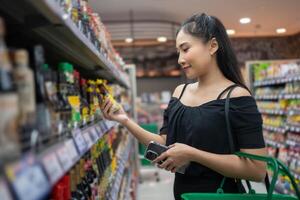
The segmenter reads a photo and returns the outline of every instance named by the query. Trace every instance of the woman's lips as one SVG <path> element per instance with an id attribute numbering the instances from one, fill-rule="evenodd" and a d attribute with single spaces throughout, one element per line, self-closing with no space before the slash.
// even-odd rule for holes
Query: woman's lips
<path id="1" fill-rule="evenodd" d="M 186 71 L 192 67 L 190 66 L 186 66 L 188 67 L 183 67 L 183 70 Z"/>

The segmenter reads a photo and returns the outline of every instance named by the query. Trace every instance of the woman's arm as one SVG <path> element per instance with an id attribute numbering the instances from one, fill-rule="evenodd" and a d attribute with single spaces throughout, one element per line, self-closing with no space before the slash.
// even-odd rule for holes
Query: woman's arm
<path id="1" fill-rule="evenodd" d="M 122 125 L 124 125 L 134 137 L 136 137 L 139 142 L 145 145 L 147 145 L 151 142 L 149 141 L 155 141 L 161 144 L 165 145 L 166 143 L 166 135 L 160 135 L 154 134 L 142 128 L 136 123 L 131 119 L 129 117 L 127 120 L 122 123 Z"/>
<path id="2" fill-rule="evenodd" d="M 176 143 L 171 145 L 169 150 L 159 156 L 153 163 L 157 163 L 161 161 L 164 161 L 162 165 L 159 165 L 160 168 L 163 168 L 174 173 L 177 169 L 191 162 L 196 162 L 209 168 L 227 177 L 244 179 L 254 181 L 262 181 L 266 174 L 266 164 L 260 161 L 256 161 L 244 158 L 241 158 L 235 155 L 231 154 L 223 155 L 225 154 L 217 154 L 204 151 L 195 148 L 184 144 Z M 266 148 L 260 149 L 243 149 L 240 151 L 247 153 L 264 156 L 266 155 Z"/>
<path id="3" fill-rule="evenodd" d="M 203 151 L 193 148 L 191 148 L 190 152 L 186 155 L 189 155 L 191 161 L 197 162 L 227 177 L 243 179 L 254 181 L 262 181 L 266 174 L 266 165 L 264 162 L 251 160 L 252 159 L 241 158 L 235 155 L 224 155 L 211 153 Z M 266 149 L 264 148 L 262 149 L 246 149 L 240 150 L 243 152 L 257 155 L 266 156 Z"/>
<path id="4" fill-rule="evenodd" d="M 166 134 L 162 135 L 160 135 L 154 134 L 142 128 L 135 122 L 127 116 L 126 112 L 121 107 L 120 110 L 115 113 L 113 113 L 111 108 L 113 104 L 112 103 L 109 99 L 106 99 L 101 108 L 103 112 L 104 117 L 109 120 L 113 120 L 118 122 L 126 127 L 133 136 L 137 138 L 139 142 L 145 145 L 148 145 L 150 141 L 154 141 L 164 145 L 166 144 Z M 175 90 L 173 94 L 173 96 L 178 97 L 183 87 L 183 84 L 178 86 Z"/>
<path id="5" fill-rule="evenodd" d="M 113 113 L 111 108 L 113 104 L 108 98 L 104 103 L 102 108 L 103 114 L 106 119 L 116 121 L 125 126 L 134 137 L 136 137 L 139 142 L 145 145 L 148 145 L 150 141 L 155 141 L 159 143 L 164 145 L 166 142 L 166 136 L 164 135 L 158 135 L 145 130 L 146 129 L 141 128 L 140 126 L 127 116 L 126 112 L 121 108 L 115 113 Z"/>

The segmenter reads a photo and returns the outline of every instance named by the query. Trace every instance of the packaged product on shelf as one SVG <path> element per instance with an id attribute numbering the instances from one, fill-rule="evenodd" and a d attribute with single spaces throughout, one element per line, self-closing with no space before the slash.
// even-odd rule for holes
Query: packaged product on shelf
<path id="1" fill-rule="evenodd" d="M 19 113 L 18 108 L 18 97 L 17 92 L 14 87 L 12 76 L 12 67 L 4 39 L 5 34 L 5 30 L 4 23 L 0 16 L 0 111 L 1 115 L 0 120 L 0 151 L 1 157 L 6 155 L 11 155 L 10 153 L 18 153 L 19 136 L 17 133 L 17 118 Z"/>
<path id="2" fill-rule="evenodd" d="M 49 103 L 47 103 L 48 98 L 47 95 L 45 81 L 45 76 L 46 78 L 50 74 L 47 69 L 48 69 L 46 64 L 45 66 L 45 61 L 44 50 L 42 46 L 41 45 L 38 45 L 34 46 L 34 57 L 35 69 L 36 91 L 36 107 L 37 111 L 36 120 L 36 127 L 39 133 L 39 136 L 44 139 L 45 138 L 49 138 L 52 132 L 52 127 L 54 130 L 54 126 L 52 126 L 51 121 L 51 114 L 49 108 Z"/>
<path id="3" fill-rule="evenodd" d="M 33 124 L 32 120 L 35 120 L 36 108 L 35 91 L 34 76 L 32 71 L 28 66 L 28 54 L 26 50 L 17 50 L 15 53 L 15 59 L 16 67 L 14 71 L 14 79 L 16 83 L 19 100 L 20 124 L 21 123 L 22 125 L 29 124 Z"/>
<path id="4" fill-rule="evenodd" d="M 276 116 L 265 115 L 261 116 L 263 117 L 263 123 L 270 126 L 277 127 L 284 127 L 285 123 L 285 117 L 283 116 Z"/>
<path id="5" fill-rule="evenodd" d="M 269 79 L 274 79 L 278 78 L 291 77 L 299 76 L 300 74 L 300 62 L 296 60 L 287 61 L 289 60 L 285 61 L 270 61 L 257 63 L 253 64 L 254 72 L 254 80 L 257 81 Z"/>
<path id="6" fill-rule="evenodd" d="M 62 133 L 63 132 L 67 132 L 72 126 L 72 107 L 70 104 L 69 100 L 69 96 L 71 96 L 72 86 L 74 82 L 73 71 L 73 67 L 72 65 L 68 63 L 62 62 L 63 63 L 59 63 L 58 69 L 59 69 L 58 77 L 59 85 L 58 84 L 59 91 L 59 95 L 62 106 L 60 112 L 61 119 L 63 123 Z"/>
<path id="7" fill-rule="evenodd" d="M 85 126 L 89 121 L 89 106 L 88 102 L 87 87 L 87 83 L 86 79 L 82 78 L 80 80 L 80 91 L 81 101 L 80 99 L 81 104 L 80 108 L 81 112 L 82 125 Z"/>
<path id="8" fill-rule="evenodd" d="M 97 118 L 97 113 L 99 114 L 101 112 L 100 110 L 98 97 L 96 93 L 95 81 L 91 80 L 88 80 L 87 94 L 88 98 L 89 107 L 90 115 L 90 122 L 94 122 Z"/>
<path id="9" fill-rule="evenodd" d="M 103 104 L 106 99 L 109 99 L 112 103 L 113 104 L 111 110 L 112 108 L 112 112 L 116 112 L 120 109 L 120 105 L 117 103 L 113 97 L 111 88 L 107 85 L 107 81 L 106 80 L 102 80 L 98 79 L 97 81 L 97 85 L 99 89 L 102 96 L 102 100 L 101 104 Z"/>

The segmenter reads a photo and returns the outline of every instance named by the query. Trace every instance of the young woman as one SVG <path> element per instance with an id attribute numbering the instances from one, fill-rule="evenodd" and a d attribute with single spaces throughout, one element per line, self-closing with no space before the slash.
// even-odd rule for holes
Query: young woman
<path id="1" fill-rule="evenodd" d="M 255 181 L 262 181 L 266 174 L 266 167 L 264 163 L 242 158 L 230 153 L 224 110 L 225 99 L 229 90 L 231 90 L 229 117 L 235 145 L 238 151 L 260 155 L 266 155 L 266 151 L 262 131 L 262 119 L 255 101 L 244 84 L 239 67 L 237 65 L 237 60 L 223 24 L 215 17 L 204 14 L 196 14 L 185 21 L 178 32 L 176 40 L 176 47 L 179 55 L 178 62 L 189 79 L 197 78 L 197 82 L 190 84 L 179 85 L 175 90 L 167 108 L 164 113 L 164 123 L 159 136 L 143 129 L 127 116 L 123 109 L 114 114 L 110 110 L 112 103 L 107 100 L 102 108 L 105 117 L 110 120 L 115 120 L 123 125 L 142 143 L 146 145 L 152 140 L 170 147 L 170 149 L 157 158 L 154 162 L 164 161 L 158 166 L 174 173 L 178 168 L 189 163 L 184 175 L 179 173 L 175 173 L 174 192 L 175 199 L 180 199 L 181 194 L 189 192 L 216 192 L 224 176 L 228 177 L 223 188 L 225 193 L 238 193 L 239 189 L 236 179 L 240 178 Z"/>

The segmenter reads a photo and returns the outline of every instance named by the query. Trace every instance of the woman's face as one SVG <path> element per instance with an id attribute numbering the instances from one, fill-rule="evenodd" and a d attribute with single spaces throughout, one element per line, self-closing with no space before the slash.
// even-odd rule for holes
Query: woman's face
<path id="1" fill-rule="evenodd" d="M 179 55 L 178 62 L 180 64 L 188 79 L 192 79 L 197 78 L 207 73 L 209 69 L 208 69 L 212 60 L 210 44 L 209 46 L 210 41 L 209 43 L 208 41 L 206 45 L 202 40 L 195 37 L 191 35 L 186 33 L 181 29 L 177 36 L 176 41 L 176 47 Z"/>

